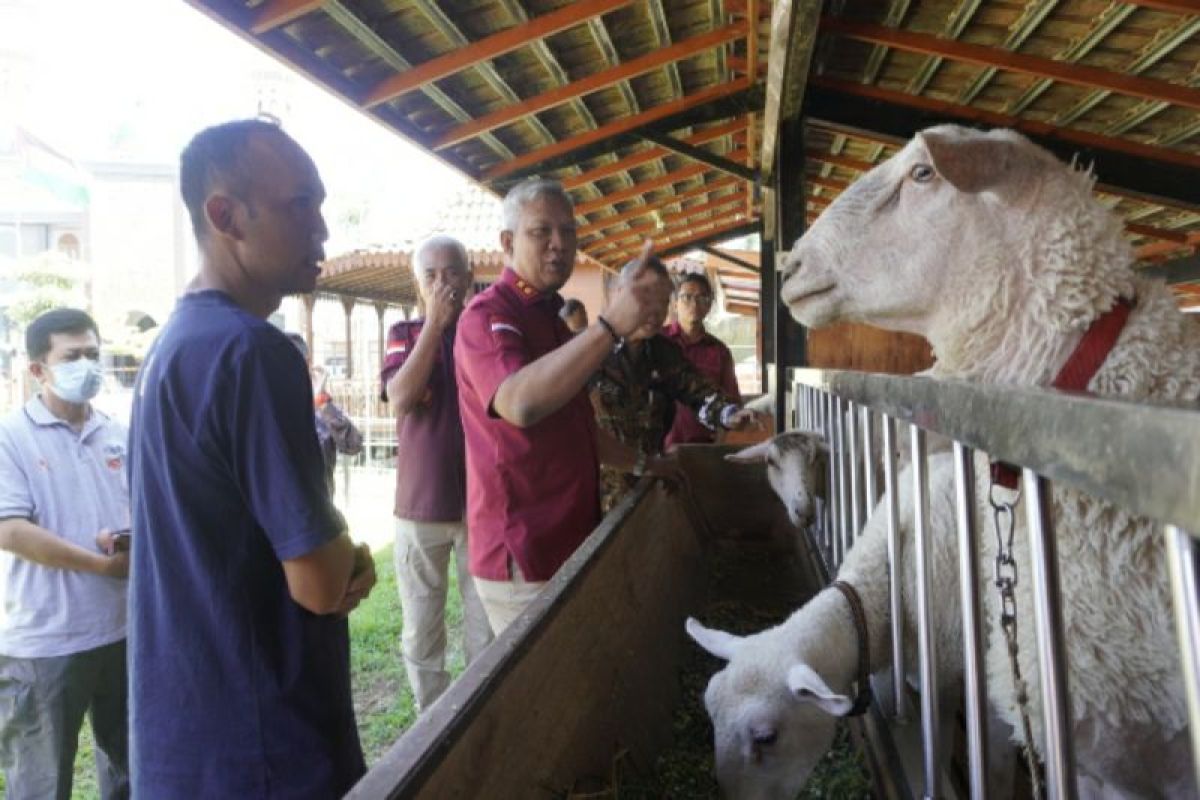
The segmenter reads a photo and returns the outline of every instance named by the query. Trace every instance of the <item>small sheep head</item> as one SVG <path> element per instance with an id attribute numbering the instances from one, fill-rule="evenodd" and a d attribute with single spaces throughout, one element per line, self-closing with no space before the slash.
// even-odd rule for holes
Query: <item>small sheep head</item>
<path id="1" fill-rule="evenodd" d="M 936 315 L 957 313 L 958 297 L 988 297 L 987 281 L 1000 282 L 1000 270 L 1013 267 L 1014 242 L 1033 233 L 1027 215 L 1044 182 L 1072 172 L 1049 153 L 1009 129 L 982 131 L 944 124 L 918 133 L 902 150 L 858 179 L 831 204 L 793 247 L 783 265 L 782 298 L 794 318 L 807 326 L 818 327 L 840 321 L 856 321 L 927 336 L 946 323 Z M 964 270 L 966 257 L 982 263 L 983 269 Z"/>
<path id="2" fill-rule="evenodd" d="M 789 431 L 726 456 L 727 460 L 739 463 L 766 463 L 769 484 L 784 505 L 792 523 L 799 527 L 809 525 L 816 513 L 816 498 L 824 496 L 828 448 L 821 434 L 805 431 Z"/>
<path id="3" fill-rule="evenodd" d="M 779 649 L 759 640 L 759 636 L 740 637 L 706 627 L 691 617 L 686 622 L 687 633 L 708 652 L 729 662 L 726 667 L 711 678 L 705 693 L 705 705 L 714 727 L 716 777 L 724 795 L 732 800 L 761 800 L 796 797 L 817 763 L 832 745 L 837 719 L 851 709 L 851 699 L 832 690 L 811 666 L 796 658 L 783 662 Z"/>

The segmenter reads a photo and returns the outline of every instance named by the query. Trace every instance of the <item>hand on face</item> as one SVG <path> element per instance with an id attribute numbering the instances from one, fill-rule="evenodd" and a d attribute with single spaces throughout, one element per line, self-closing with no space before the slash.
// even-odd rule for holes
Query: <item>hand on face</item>
<path id="1" fill-rule="evenodd" d="M 438 330 L 443 330 L 455 322 L 463 307 L 464 293 L 458 288 L 445 283 L 440 283 L 432 287 L 426 300 L 427 305 L 426 324 Z"/>
<path id="2" fill-rule="evenodd" d="M 618 282 L 616 291 L 603 316 L 620 336 L 645 338 L 644 333 L 651 335 L 659 329 L 665 319 L 670 299 L 670 282 L 646 265 L 653 253 L 653 242 L 646 241 L 638 258 L 639 264 Z"/>

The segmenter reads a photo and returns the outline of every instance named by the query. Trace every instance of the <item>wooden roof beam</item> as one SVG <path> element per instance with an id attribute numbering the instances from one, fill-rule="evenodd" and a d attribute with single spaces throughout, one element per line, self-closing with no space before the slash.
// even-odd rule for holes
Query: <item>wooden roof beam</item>
<path id="1" fill-rule="evenodd" d="M 383 80 L 368 92 L 364 105 L 368 108 L 386 102 L 427 84 L 456 73 L 479 62 L 491 59 L 526 45 L 532 40 L 542 38 L 584 22 L 592 18 L 630 4 L 634 0 L 578 0 L 547 14 L 531 19 L 529 23 L 513 27 L 474 42 L 468 47 L 457 49 L 418 65 L 408 71 Z"/>
<path id="2" fill-rule="evenodd" d="M 723 85 L 712 86 L 681 98 L 653 107 L 638 114 L 617 119 L 595 129 L 557 142 L 497 164 L 483 172 L 480 178 L 485 181 L 491 181 L 506 176 L 530 166 L 637 129 L 647 124 L 743 91 L 750 87 L 744 79 Z"/>
<path id="3" fill-rule="evenodd" d="M 324 0 L 269 0 L 259 7 L 249 27 L 251 32 L 257 36 L 285 25 L 307 14 L 317 10 L 322 6 Z"/>
<path id="4" fill-rule="evenodd" d="M 576 205 L 575 210 L 576 215 L 587 214 L 615 205 L 616 203 L 640 197 L 654 190 L 663 188 L 704 174 L 711 169 L 706 165 L 697 163 L 688 165 L 672 172 L 667 173 L 624 189 Z M 738 150 L 728 154 L 730 158 L 745 157 L 746 150 Z"/>
<path id="5" fill-rule="evenodd" d="M 584 95 L 600 90 L 665 65 L 737 39 L 745 34 L 746 26 L 743 21 L 683 41 L 664 49 L 654 51 L 636 59 L 548 91 L 456 127 L 436 139 L 430 146 L 435 150 L 440 150 Z"/>
<path id="6" fill-rule="evenodd" d="M 1197 13 L 1195 0 L 1124 0 L 1124 2 L 1139 6 L 1161 11 L 1165 11 L 1182 15 L 1193 15 Z"/>
<path id="7" fill-rule="evenodd" d="M 614 162 L 562 180 L 563 187 L 570 190 L 634 167 L 650 162 L 669 155 L 668 151 L 658 147 L 650 147 Z M 744 117 L 698 131 L 692 135 L 681 140 L 689 144 L 698 145 L 746 129 L 747 121 Z"/>
<path id="8" fill-rule="evenodd" d="M 1200 232 L 1193 232 L 1187 235 L 1187 239 L 1184 243 L 1174 242 L 1160 242 L 1144 245 L 1135 251 L 1135 256 L 1140 260 L 1145 260 L 1162 257 L 1183 250 L 1191 249 L 1200 246 Z"/>
<path id="9" fill-rule="evenodd" d="M 812 78 L 807 111 L 818 124 L 850 135 L 889 136 L 893 145 L 901 144 L 925 127 L 943 122 L 980 123 L 995 127 L 1008 127 L 1020 131 L 1064 160 L 1081 156 L 1096 162 L 1102 192 L 1112 185 L 1141 194 L 1144 201 L 1199 211 L 1195 189 L 1200 183 L 1200 155 L 1103 135 L 1079 129 L 1059 127 L 1034 120 L 1006 115 L 981 109 L 823 76 Z"/>
<path id="10" fill-rule="evenodd" d="M 661 215 L 663 227 L 658 226 L 657 221 L 649 221 L 631 226 L 627 229 L 605 237 L 599 242 L 584 249 L 590 254 L 600 256 L 618 243 L 633 238 L 642 238 L 641 233 L 672 227 L 672 223 L 682 223 L 673 227 L 695 227 L 688 224 L 698 216 L 734 205 L 741 205 L 745 199 L 741 189 L 699 205 L 687 208 L 677 212 Z"/>
<path id="11" fill-rule="evenodd" d="M 773 5 L 766 73 L 766 97 L 763 115 L 763 133 L 759 161 L 764 185 L 770 181 L 775 165 L 779 131 L 784 120 L 792 119 L 799 113 L 812 54 L 816 47 L 819 15 L 822 4 L 821 0 L 776 0 Z"/>
<path id="12" fill-rule="evenodd" d="M 719 220 L 713 227 L 701 230 L 682 239 L 664 241 L 660 238 L 655 240 L 655 254 L 664 258 L 684 250 L 698 247 L 703 244 L 715 243 L 759 231 L 760 221 L 756 219 L 748 220 L 739 214 L 729 220 Z M 614 255 L 627 260 L 637 254 L 640 248 L 640 242 L 639 246 Z M 605 258 L 611 260 L 615 256 L 607 256 Z"/>
<path id="13" fill-rule="evenodd" d="M 756 181 L 759 177 L 757 171 L 727 158 L 705 150 L 664 134 L 645 132 L 641 136 L 662 148 L 676 153 L 692 160 L 698 161 L 718 170 L 750 182 Z"/>
<path id="14" fill-rule="evenodd" d="M 595 234 L 619 224 L 687 200 L 706 195 L 739 183 L 738 179 L 731 177 L 725 177 L 670 196 L 639 205 L 626 211 L 597 220 L 579 228 L 576 235 L 580 239 Z"/>
<path id="15" fill-rule="evenodd" d="M 983 67 L 993 67 L 1093 89 L 1103 89 L 1134 97 L 1158 101 L 1193 109 L 1200 109 L 1200 90 L 1168 82 L 1117 73 L 1107 70 L 1013 52 L 867 23 L 826 16 L 821 21 L 822 32 L 833 33 L 850 38 L 920 54 L 938 56 Z"/>

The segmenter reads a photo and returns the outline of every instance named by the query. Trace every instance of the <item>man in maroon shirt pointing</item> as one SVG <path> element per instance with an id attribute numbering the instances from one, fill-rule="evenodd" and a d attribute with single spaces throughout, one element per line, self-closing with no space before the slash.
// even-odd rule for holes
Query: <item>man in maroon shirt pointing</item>
<path id="1" fill-rule="evenodd" d="M 383 395 L 397 418 L 397 481 L 395 502 L 396 532 L 394 559 L 403 617 L 401 651 L 418 711 L 427 709 L 451 682 L 445 660 L 447 639 L 445 613 L 450 562 L 457 562 L 459 591 L 462 598 L 464 653 L 469 664 L 491 640 L 491 630 L 467 569 L 467 527 L 465 523 L 465 458 L 453 356 L 456 324 L 472 279 L 467 253 L 461 242 L 446 236 L 435 236 L 419 245 L 413 255 L 412 269 L 425 309 L 426 319 L 396 323 L 390 330 L 382 373 Z"/>
<path id="2" fill-rule="evenodd" d="M 632 473 L 673 474 L 675 462 L 663 456 L 644 457 L 597 428 L 585 388 L 588 380 L 624 337 L 652 319 L 663 301 L 663 281 L 645 269 L 617 288 L 607 309 L 590 326 L 573 336 L 557 313 L 564 302 L 557 292 L 571 276 L 576 256 L 576 230 L 572 201 L 557 181 L 532 178 L 517 185 L 506 195 L 501 242 L 508 264 L 498 282 L 475 298 L 460 317 L 455 354 L 467 455 L 467 512 L 471 571 L 492 628 L 497 635 L 515 619 L 599 521 L 598 461 Z M 641 257 L 651 254 L 648 242 Z"/>

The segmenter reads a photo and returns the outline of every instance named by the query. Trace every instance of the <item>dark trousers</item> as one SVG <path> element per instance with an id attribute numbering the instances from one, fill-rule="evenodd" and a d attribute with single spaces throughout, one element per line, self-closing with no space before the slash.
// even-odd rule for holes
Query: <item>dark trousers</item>
<path id="1" fill-rule="evenodd" d="M 125 640 L 68 656 L 41 658 L 13 658 L 0 655 L 0 765 L 5 773 L 7 797 L 11 800 L 55 799 L 70 800 L 79 733 L 86 713 L 90 711 L 100 794 L 106 800 L 129 798 L 126 647 Z"/>

